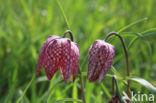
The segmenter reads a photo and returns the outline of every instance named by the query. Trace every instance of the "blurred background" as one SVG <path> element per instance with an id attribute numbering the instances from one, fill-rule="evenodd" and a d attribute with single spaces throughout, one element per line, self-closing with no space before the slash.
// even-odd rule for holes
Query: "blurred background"
<path id="1" fill-rule="evenodd" d="M 87 103 L 107 103 L 110 99 L 112 95 L 111 78 L 110 76 L 106 76 L 100 85 L 97 81 L 91 84 L 86 78 L 86 73 L 88 69 L 87 65 L 88 61 L 87 56 L 90 45 L 97 39 L 104 39 L 107 33 L 114 31 L 116 32 L 128 25 L 144 18 L 149 18 L 122 31 L 121 35 L 124 39 L 128 48 L 130 62 L 131 76 L 139 77 L 144 79 L 151 83 L 154 86 L 156 86 L 156 44 L 155 46 L 156 38 L 156 0 L 83 0 L 59 0 L 69 23 L 71 31 L 73 32 L 75 41 L 79 44 L 81 56 L 80 57 L 80 64 L 84 77 L 86 99 Z M 42 46 L 44 42 L 49 35 L 56 35 L 63 36 L 63 34 L 68 28 L 56 0 L 0 0 L 0 103 L 12 103 L 16 102 L 23 92 L 35 73 L 38 57 Z M 20 103 L 43 103 L 48 101 L 52 103 L 63 98 L 70 98 L 81 99 L 80 84 L 78 76 L 74 84 L 71 79 L 69 83 L 62 82 L 53 89 L 48 98 L 44 96 L 61 77 L 59 70 L 51 81 L 47 80 L 44 69 L 42 68 L 40 75 L 36 77 L 22 99 Z M 115 47 L 116 53 L 113 65 L 117 72 L 121 77 L 125 77 L 126 67 L 125 58 L 123 48 L 119 39 L 114 37 L 108 40 Z M 135 82 L 131 82 L 131 89 L 137 92 L 138 91 L 149 94 L 149 91 L 141 85 Z M 119 85 L 122 92 L 126 88 L 120 80 Z M 115 73 L 110 70 L 109 74 L 113 75 Z M 142 35 L 143 37 L 136 35 L 138 34 Z M 63 102 L 66 103 L 73 103 L 71 102 Z"/>

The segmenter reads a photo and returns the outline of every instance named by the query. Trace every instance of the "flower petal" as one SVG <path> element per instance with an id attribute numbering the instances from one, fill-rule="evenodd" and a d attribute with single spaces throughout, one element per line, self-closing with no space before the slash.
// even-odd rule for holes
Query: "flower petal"
<path id="1" fill-rule="evenodd" d="M 70 61 L 72 65 L 73 75 L 73 83 L 75 81 L 76 75 L 78 69 L 79 63 L 79 59 L 80 53 L 79 48 L 77 44 L 73 42 L 71 42 L 71 51 L 70 55 L 72 60 Z"/>
<path id="2" fill-rule="evenodd" d="M 103 50 L 105 47 L 100 45 L 99 41 L 96 41 L 92 47 L 91 51 L 89 53 L 90 55 L 88 61 L 89 62 L 88 65 L 88 78 L 90 81 L 94 81 L 98 79 L 100 73 L 104 64 L 103 63 L 105 60 L 106 55 L 105 57 L 105 55 L 101 55 L 103 51 Z"/>
<path id="3" fill-rule="evenodd" d="M 88 73 L 87 78 L 91 81 L 93 79 L 93 75 L 95 67 L 96 67 L 96 63 L 95 59 L 97 56 L 99 47 L 98 46 L 98 40 L 97 42 L 96 40 L 90 48 L 88 55 Z"/>
<path id="4" fill-rule="evenodd" d="M 73 64 L 69 64 L 72 62 L 69 62 L 73 59 L 71 57 L 70 59 L 71 45 L 71 41 L 69 39 L 63 38 L 64 39 L 60 39 L 61 43 L 62 59 L 61 57 L 60 64 L 61 68 L 60 69 L 63 79 L 67 82 L 69 81 L 71 73 L 72 73 L 72 70 L 71 65 Z"/>
<path id="5" fill-rule="evenodd" d="M 110 67 L 113 61 L 114 53 L 116 53 L 112 50 L 114 50 L 114 47 L 111 45 L 101 40 L 96 40 L 92 46 L 91 47 L 88 54 L 88 73 L 87 77 L 89 81 L 94 81 L 98 79 L 99 77 L 99 82 L 101 82 L 108 71 L 108 70 Z"/>
<path id="6" fill-rule="evenodd" d="M 44 61 L 44 65 L 45 71 L 49 80 L 51 79 L 57 70 L 58 70 L 59 66 L 60 63 L 59 63 L 61 56 L 61 45 L 59 41 L 55 39 L 54 41 L 53 39 L 52 43 L 51 41 L 46 50 L 46 55 Z"/>
<path id="7" fill-rule="evenodd" d="M 99 81 L 100 83 L 104 78 L 104 77 L 107 73 L 113 62 L 115 53 L 115 50 L 113 46 L 107 43 L 108 50 L 107 48 L 108 51 L 107 56 L 105 63 L 105 65 L 101 73 L 100 72 Z"/>
<path id="8" fill-rule="evenodd" d="M 50 42 L 57 38 L 60 38 L 57 36 L 49 36 L 45 42 L 40 53 L 37 66 L 36 71 L 36 75 L 38 75 L 43 64 L 45 53 L 45 51 L 47 47 Z"/>

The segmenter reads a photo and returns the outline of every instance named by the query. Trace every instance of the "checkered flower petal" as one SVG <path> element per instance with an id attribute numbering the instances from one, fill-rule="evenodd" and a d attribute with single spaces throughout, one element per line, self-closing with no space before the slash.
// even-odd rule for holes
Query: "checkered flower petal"
<path id="1" fill-rule="evenodd" d="M 80 54 L 79 48 L 77 44 L 73 42 L 71 42 L 71 57 L 72 59 L 70 61 L 72 65 L 73 70 L 72 68 L 73 72 L 73 83 L 75 80 L 77 71 L 78 71 L 79 62 L 79 58 Z"/>
<path id="2" fill-rule="evenodd" d="M 37 67 L 37 74 L 38 74 L 40 70 L 42 65 L 44 66 L 46 74 L 49 80 L 52 78 L 56 71 L 60 68 L 61 74 L 63 78 L 66 82 L 68 82 L 72 73 L 73 73 L 73 81 L 75 80 L 76 74 L 78 68 L 79 62 L 79 55 L 80 57 L 79 49 L 76 43 L 73 42 L 69 39 L 65 38 L 56 38 L 52 40 L 47 40 L 45 41 L 49 41 L 44 44 L 44 45 L 42 49 L 40 58 L 39 59 L 39 67 Z"/>
<path id="3" fill-rule="evenodd" d="M 45 55 L 45 52 L 47 47 L 50 42 L 57 38 L 60 38 L 57 36 L 52 36 L 54 35 L 50 36 L 49 36 L 45 42 L 40 53 L 39 57 L 36 71 L 36 75 L 38 75 L 40 71 L 40 70 L 42 67 Z"/>
<path id="4" fill-rule="evenodd" d="M 71 73 L 72 73 L 72 67 L 71 69 L 70 59 L 73 59 L 70 57 L 71 47 L 71 41 L 68 39 L 61 39 L 62 54 L 62 57 L 60 61 L 61 65 L 60 63 L 61 68 L 60 69 L 63 79 L 67 82 L 69 81 Z"/>
<path id="5" fill-rule="evenodd" d="M 62 41 L 62 54 L 61 69 L 61 73 L 64 80 L 66 80 L 66 82 L 68 82 L 72 73 L 73 73 L 73 82 L 75 79 L 76 74 L 78 67 L 78 65 L 79 61 L 78 63 L 79 57 L 79 49 L 75 43 L 70 41 L 69 39 L 65 41 Z"/>
<path id="6" fill-rule="evenodd" d="M 50 43 L 49 44 L 46 50 L 44 62 L 44 66 L 46 74 L 49 80 L 50 80 L 58 69 L 60 64 L 61 54 L 61 45 L 60 41 L 59 41 L 56 39 L 54 40 Z"/>
<path id="7" fill-rule="evenodd" d="M 104 77 L 107 73 L 109 69 L 112 64 L 114 57 L 115 53 L 115 49 L 114 48 L 111 44 L 107 43 L 104 41 L 100 40 L 96 40 L 90 48 L 89 50 L 88 57 L 88 72 L 87 76 L 88 80 L 92 82 L 98 79 L 99 79 L 99 83 L 100 82 L 104 79 Z"/>

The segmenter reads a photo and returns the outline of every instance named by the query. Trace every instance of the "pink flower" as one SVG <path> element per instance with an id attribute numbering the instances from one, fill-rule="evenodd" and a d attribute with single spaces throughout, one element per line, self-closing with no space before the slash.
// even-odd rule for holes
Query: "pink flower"
<path id="1" fill-rule="evenodd" d="M 56 71 L 60 68 L 61 73 L 63 78 L 66 82 L 68 82 L 72 73 L 73 73 L 73 81 L 74 81 L 76 77 L 76 73 L 78 69 L 79 61 L 79 57 L 80 55 L 78 45 L 70 40 L 71 39 L 65 38 L 61 38 L 57 36 L 51 36 L 49 37 L 48 37 L 43 46 L 40 54 L 36 71 L 37 76 L 38 75 L 42 66 L 43 65 L 45 69 L 46 74 L 49 80 L 52 78 Z"/>
<path id="2" fill-rule="evenodd" d="M 90 48 L 89 50 L 88 57 L 88 74 L 87 76 L 88 80 L 92 82 L 98 79 L 99 79 L 99 83 L 100 82 L 104 79 L 104 77 L 107 73 L 112 64 L 114 57 L 115 53 L 115 49 L 114 48 L 111 44 L 107 43 L 104 41 L 100 40 L 96 40 Z"/>

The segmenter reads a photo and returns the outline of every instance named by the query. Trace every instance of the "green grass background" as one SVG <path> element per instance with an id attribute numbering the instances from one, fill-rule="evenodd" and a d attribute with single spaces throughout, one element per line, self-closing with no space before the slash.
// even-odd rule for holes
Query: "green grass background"
<path id="1" fill-rule="evenodd" d="M 107 34 L 112 31 L 116 32 L 127 25 L 143 18 L 148 18 L 148 19 L 126 29 L 121 35 L 124 39 L 127 46 L 137 37 L 134 33 L 141 33 L 146 40 L 139 38 L 128 48 L 130 62 L 131 76 L 143 78 L 148 81 L 154 86 L 156 86 L 156 38 L 156 0 L 59 0 L 69 23 L 70 28 L 73 32 L 75 41 L 79 44 L 80 50 L 80 66 L 85 75 L 87 71 L 87 56 L 90 45 L 97 39 L 104 39 Z M 32 78 L 35 73 L 38 56 L 45 39 L 50 35 L 56 35 L 63 36 L 63 34 L 68 28 L 64 18 L 56 1 L 57 0 L 0 0 L 0 103 L 13 103 L 17 101 Z M 63 82 L 55 86 L 55 88 L 50 92 L 49 96 L 45 96 L 45 95 L 61 77 L 59 70 L 51 81 L 47 80 L 43 67 L 39 76 L 34 78 L 31 85 L 21 101 L 21 103 L 42 103 L 46 102 L 55 103 L 55 101 L 65 98 L 70 98 L 81 99 L 80 84 L 78 76 L 74 83 L 71 81 L 68 83 Z M 111 96 L 111 78 L 107 75 L 101 84 L 97 83 L 99 82 L 89 83 L 84 74 L 85 92 L 87 103 L 107 103 Z M 116 52 L 115 59 L 113 65 L 116 69 L 121 77 L 125 77 L 126 70 L 126 66 L 123 48 L 119 39 L 114 37 L 108 41 L 115 46 Z M 149 94 L 149 91 L 141 85 L 135 82 L 131 82 L 131 89 L 137 92 L 138 91 Z M 119 85 L 122 92 L 126 88 L 120 80 Z M 114 74 L 110 69 L 109 74 Z M 73 103 L 67 101 L 63 103 Z M 150 31 L 145 32 L 146 30 Z"/>

